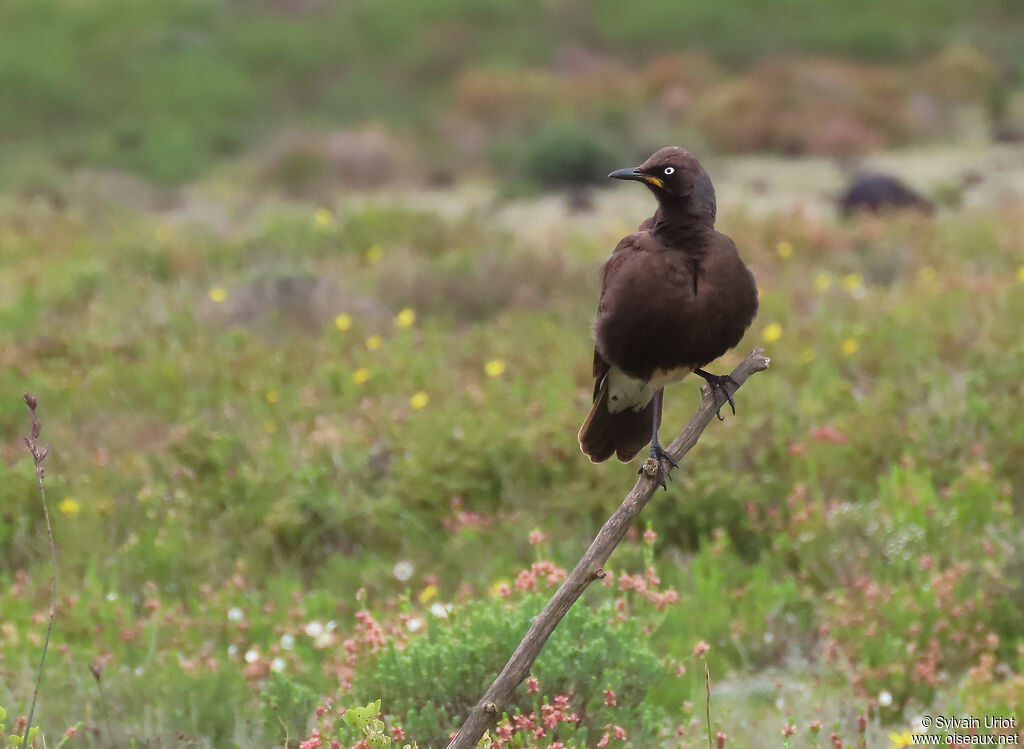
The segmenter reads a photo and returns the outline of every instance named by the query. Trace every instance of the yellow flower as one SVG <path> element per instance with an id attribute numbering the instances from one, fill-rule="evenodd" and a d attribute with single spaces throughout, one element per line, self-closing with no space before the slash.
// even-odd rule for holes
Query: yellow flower
<path id="1" fill-rule="evenodd" d="M 328 227 L 333 223 L 334 217 L 331 211 L 326 208 L 322 207 L 315 210 L 314 217 L 315 223 L 320 227 Z"/>
<path id="2" fill-rule="evenodd" d="M 425 603 L 435 597 L 438 591 L 437 585 L 427 585 L 421 592 L 418 597 L 418 601 L 421 603 Z"/>
<path id="3" fill-rule="evenodd" d="M 764 342 L 769 343 L 777 341 L 782 335 L 783 330 L 781 324 L 777 323 L 770 323 L 764 330 L 762 336 Z"/>
<path id="4" fill-rule="evenodd" d="M 226 288 L 222 286 L 216 286 L 212 288 L 208 292 L 209 299 L 215 303 L 221 303 L 225 302 L 228 296 L 228 293 Z"/>
<path id="5" fill-rule="evenodd" d="M 429 395 L 424 391 L 417 391 L 410 399 L 410 404 L 413 409 L 421 409 L 427 406 L 429 402 Z"/>
<path id="6" fill-rule="evenodd" d="M 399 328 L 407 328 L 414 324 L 416 317 L 415 311 L 410 308 L 403 308 L 398 314 L 395 319 L 395 325 Z"/>
<path id="7" fill-rule="evenodd" d="M 901 733 L 893 733 L 889 734 L 889 737 L 892 742 L 892 748 L 895 749 L 912 746 L 914 742 L 912 734 L 907 730 L 905 730 Z"/>
<path id="8" fill-rule="evenodd" d="M 856 353 L 859 349 L 860 345 L 858 340 L 854 338 L 849 338 L 844 340 L 841 346 L 841 350 L 844 355 L 850 356 Z"/>
<path id="9" fill-rule="evenodd" d="M 350 315 L 346 313 L 341 313 L 335 317 L 334 323 L 337 329 L 341 331 L 346 331 L 350 329 L 352 324 L 352 319 Z"/>
<path id="10" fill-rule="evenodd" d="M 832 277 L 830 273 L 826 272 L 819 272 L 814 280 L 814 285 L 815 289 L 818 293 L 822 293 L 830 287 L 832 283 Z"/>
<path id="11" fill-rule="evenodd" d="M 1024 283 L 1024 264 L 1018 267 L 1016 275 L 1018 282 Z"/>
<path id="12" fill-rule="evenodd" d="M 781 241 L 776 247 L 777 256 L 783 259 L 787 259 L 791 257 L 793 253 L 793 247 L 791 243 L 787 241 Z"/>
<path id="13" fill-rule="evenodd" d="M 166 224 L 159 224 L 154 231 L 154 235 L 156 240 L 161 243 L 166 243 L 172 240 L 174 236 L 174 231 L 172 227 Z"/>
<path id="14" fill-rule="evenodd" d="M 267 420 L 264 424 L 264 431 L 268 434 L 272 434 L 276 432 L 276 424 L 272 421 Z"/>
<path id="15" fill-rule="evenodd" d="M 375 351 L 381 348 L 383 342 L 380 336 L 376 335 L 366 338 L 365 344 L 366 348 L 371 351 Z"/>
<path id="16" fill-rule="evenodd" d="M 484 369 L 487 376 L 492 377 L 500 377 L 506 370 L 506 365 L 504 361 L 500 359 L 494 359 L 487 362 Z"/>
<path id="17" fill-rule="evenodd" d="M 78 501 L 72 497 L 65 497 L 58 505 L 58 511 L 64 515 L 73 515 L 78 513 L 81 509 Z"/>
<path id="18" fill-rule="evenodd" d="M 359 368 L 352 375 L 352 380 L 355 384 L 360 385 L 364 384 L 370 380 L 371 374 L 369 370 L 365 368 Z"/>
<path id="19" fill-rule="evenodd" d="M 381 260 L 383 254 L 383 250 L 379 245 L 375 244 L 366 251 L 366 260 L 370 263 L 375 263 Z"/>
<path id="20" fill-rule="evenodd" d="M 267 391 L 265 396 L 267 403 L 272 404 L 276 404 L 279 400 L 279 393 L 276 389 L 272 389 Z"/>
<path id="21" fill-rule="evenodd" d="M 843 277 L 842 282 L 844 286 L 847 290 L 853 290 L 859 287 L 863 286 L 863 277 L 858 273 L 851 273 Z"/>

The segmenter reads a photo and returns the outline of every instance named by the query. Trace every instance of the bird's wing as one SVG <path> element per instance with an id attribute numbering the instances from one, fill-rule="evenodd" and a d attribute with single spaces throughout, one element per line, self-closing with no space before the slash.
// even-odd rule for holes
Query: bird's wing
<path id="1" fill-rule="evenodd" d="M 602 283 L 598 306 L 598 314 L 600 314 L 604 304 L 605 293 L 609 285 L 609 281 L 627 259 L 630 253 L 639 250 L 639 238 L 637 234 L 632 234 L 622 239 L 602 267 L 601 276 Z M 611 367 L 610 363 L 603 358 L 595 344 L 593 362 L 594 390 L 592 398 L 596 401 L 600 394 L 602 384 Z"/>

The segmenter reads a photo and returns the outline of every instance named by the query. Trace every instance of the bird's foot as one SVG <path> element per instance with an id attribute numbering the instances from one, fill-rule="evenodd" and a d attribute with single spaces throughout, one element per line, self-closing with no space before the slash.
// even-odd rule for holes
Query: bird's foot
<path id="1" fill-rule="evenodd" d="M 738 384 L 730 375 L 717 375 L 709 373 L 701 369 L 698 369 L 694 372 L 705 379 L 712 391 L 713 396 L 718 389 L 723 393 L 734 415 L 736 412 L 735 401 L 727 385 L 732 385 L 734 389 L 738 388 Z M 720 421 L 725 419 L 720 414 L 721 406 L 716 413 Z"/>
<path id="2" fill-rule="evenodd" d="M 658 444 L 653 444 L 651 450 L 650 457 L 641 467 L 637 473 L 644 473 L 649 477 L 655 479 L 656 483 L 667 491 L 668 470 L 664 467 L 666 462 L 672 468 L 678 467 L 678 463 L 673 459 L 671 455 Z"/>

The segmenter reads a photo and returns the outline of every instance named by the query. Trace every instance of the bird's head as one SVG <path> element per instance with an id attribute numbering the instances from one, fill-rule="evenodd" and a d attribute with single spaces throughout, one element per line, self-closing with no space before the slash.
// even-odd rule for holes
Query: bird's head
<path id="1" fill-rule="evenodd" d="M 675 146 L 660 148 L 638 167 L 621 169 L 611 172 L 608 176 L 612 178 L 639 181 L 648 186 L 662 205 L 676 205 L 697 216 L 709 216 L 713 223 L 716 212 L 716 197 L 710 178 L 696 157 L 685 149 Z"/>

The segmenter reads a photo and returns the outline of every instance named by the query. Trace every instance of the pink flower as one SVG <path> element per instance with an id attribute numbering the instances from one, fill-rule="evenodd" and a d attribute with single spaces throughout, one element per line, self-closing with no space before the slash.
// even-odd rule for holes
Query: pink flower
<path id="1" fill-rule="evenodd" d="M 536 694 L 539 692 L 540 688 L 539 680 L 532 676 L 527 679 L 527 685 L 529 694 Z"/>
<path id="2" fill-rule="evenodd" d="M 610 735 L 606 731 L 597 744 L 597 749 L 603 749 L 609 744 L 610 740 Z"/>
<path id="3" fill-rule="evenodd" d="M 693 653 L 694 657 L 702 657 L 710 650 L 710 646 L 705 640 L 701 640 L 694 646 Z"/>
<path id="4" fill-rule="evenodd" d="M 300 749 L 317 749 L 322 746 L 320 731 L 314 728 L 311 732 L 309 739 L 300 743 Z"/>
<path id="5" fill-rule="evenodd" d="M 526 591 L 532 591 L 536 590 L 536 576 L 529 570 L 521 570 L 517 576 L 515 582 L 515 586 L 517 590 Z"/>
<path id="6" fill-rule="evenodd" d="M 652 544 L 656 542 L 657 538 L 657 533 L 652 529 L 648 527 L 643 534 L 643 540 L 649 544 Z"/>
<path id="7" fill-rule="evenodd" d="M 533 711 L 528 715 L 522 715 L 522 714 L 514 716 L 513 720 L 516 730 L 521 731 L 532 731 L 536 726 L 535 720 L 536 715 Z"/>
<path id="8" fill-rule="evenodd" d="M 620 726 L 616 725 L 614 728 L 614 738 L 620 740 L 625 741 L 627 737 L 624 729 Z"/>
<path id="9" fill-rule="evenodd" d="M 781 730 L 782 735 L 787 737 L 792 736 L 795 732 L 795 727 L 791 724 L 786 724 Z"/>
<path id="10" fill-rule="evenodd" d="M 607 706 L 617 706 L 617 700 L 615 692 L 613 689 L 605 689 L 604 692 L 604 704 Z"/>
<path id="11" fill-rule="evenodd" d="M 549 540 L 548 535 L 538 530 L 532 530 L 529 535 L 529 543 L 533 546 L 537 546 L 547 542 Z"/>

